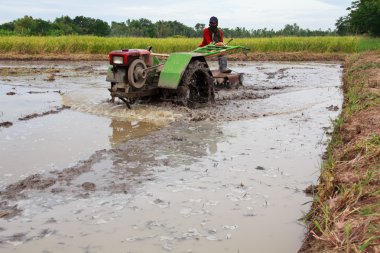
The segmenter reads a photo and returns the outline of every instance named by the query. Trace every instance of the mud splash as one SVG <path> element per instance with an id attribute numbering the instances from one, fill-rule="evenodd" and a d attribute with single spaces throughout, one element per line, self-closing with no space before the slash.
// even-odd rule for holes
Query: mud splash
<path id="1" fill-rule="evenodd" d="M 87 101 L 85 96 L 89 94 L 83 94 L 82 91 L 74 91 L 65 93 L 62 97 L 64 105 L 68 106 L 74 110 L 99 116 L 109 117 L 126 121 L 135 122 L 135 121 L 142 122 L 149 122 L 153 124 L 158 125 L 164 126 L 169 123 L 173 122 L 182 117 L 180 113 L 164 109 L 157 107 L 146 105 L 134 105 L 133 110 L 129 110 L 126 106 L 124 102 L 112 103 L 109 102 L 108 99 L 104 99 L 102 103 Z"/>
<path id="2" fill-rule="evenodd" d="M 0 120 L 12 119 L 14 126 L 0 130 L 1 158 L 0 170 L 4 175 L 0 194 L 3 218 L 0 222 L 0 245 L 3 252 L 39 252 L 43 251 L 66 252 L 123 252 L 127 250 L 133 252 L 295 252 L 301 245 L 304 229 L 298 221 L 310 206 L 304 204 L 312 199 L 302 191 L 317 180 L 321 155 L 327 139 L 323 131 L 331 125 L 330 119 L 338 115 L 334 108 L 341 105 L 340 82 L 341 69 L 339 65 L 329 64 L 248 63 L 237 63 L 231 67 L 237 71 L 246 73 L 245 89 L 219 91 L 216 104 L 210 107 L 191 110 L 163 103 L 158 105 L 140 104 L 131 111 L 120 105 L 110 105 L 105 102 L 108 98 L 103 76 L 106 66 L 95 62 L 89 69 L 88 64 L 59 67 L 61 77 L 56 75 L 54 82 L 31 81 L 36 76 L 6 77 L 12 81 L 2 83 L 0 97 L 13 88 L 17 89 L 17 96 L 8 96 L 9 108 L 21 98 L 40 97 L 41 101 L 34 106 L 39 112 L 57 105 L 70 105 L 72 109 L 19 123 L 9 112 L 3 114 Z M 36 167 L 37 171 L 16 161 L 19 153 L 26 161 Z M 34 94 L 26 93 L 31 90 L 43 92 L 60 89 L 61 94 L 51 92 Z M 42 148 L 32 151 L 30 142 Z M 22 86 L 25 79 L 33 85 L 29 87 Z M 55 166 L 48 166 L 49 162 L 54 162 Z M 57 135 L 65 138 L 56 140 Z"/>

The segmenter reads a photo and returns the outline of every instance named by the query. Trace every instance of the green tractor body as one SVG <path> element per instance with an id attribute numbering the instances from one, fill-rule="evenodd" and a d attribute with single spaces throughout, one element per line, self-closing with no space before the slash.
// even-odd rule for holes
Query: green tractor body
<path id="1" fill-rule="evenodd" d="M 185 71 L 189 64 L 193 59 L 195 57 L 199 56 L 192 53 L 172 53 L 168 58 L 161 72 L 159 79 L 158 87 L 160 88 L 173 89 L 177 89 L 178 86 Z"/>

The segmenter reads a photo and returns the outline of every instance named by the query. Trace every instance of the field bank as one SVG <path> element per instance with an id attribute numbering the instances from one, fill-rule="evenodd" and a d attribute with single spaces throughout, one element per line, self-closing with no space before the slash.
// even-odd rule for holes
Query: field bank
<path id="1" fill-rule="evenodd" d="M 380 179 L 380 140 L 380 106 L 380 57 L 379 52 L 347 56 L 344 77 L 344 106 L 342 114 L 335 122 L 335 127 L 331 141 L 327 150 L 320 181 L 312 209 L 308 216 L 309 226 L 309 233 L 300 252 L 380 252 L 380 221 L 379 217 L 380 205 L 379 185 Z"/>

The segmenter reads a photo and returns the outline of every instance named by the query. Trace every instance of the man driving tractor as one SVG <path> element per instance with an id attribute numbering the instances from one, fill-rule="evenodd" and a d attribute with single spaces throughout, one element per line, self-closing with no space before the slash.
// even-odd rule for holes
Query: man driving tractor
<path id="1" fill-rule="evenodd" d="M 203 40 L 200 46 L 201 47 L 203 47 L 213 42 L 214 42 L 216 46 L 223 46 L 225 45 L 223 41 L 223 34 L 222 30 L 218 28 L 218 21 L 217 17 L 212 17 L 210 18 L 209 23 L 209 27 L 204 29 L 203 34 Z M 225 56 L 219 56 L 218 58 L 219 70 L 222 73 L 229 73 L 232 71 L 231 70 L 227 68 L 227 57 Z"/>

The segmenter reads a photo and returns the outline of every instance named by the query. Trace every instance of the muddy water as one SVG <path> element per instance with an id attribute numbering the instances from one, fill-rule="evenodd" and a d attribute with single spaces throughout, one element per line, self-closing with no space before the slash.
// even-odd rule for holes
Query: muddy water
<path id="1" fill-rule="evenodd" d="M 108 105 L 104 73 L 107 66 L 99 62 L 54 65 L 44 62 L 36 64 L 0 62 L 2 68 L 32 68 L 30 72 L 23 70 L 0 77 L 0 121 L 12 121 L 14 126 L 0 129 L 0 143 L 1 205 L 3 212 L 16 205 L 18 213 L 0 221 L 0 247 L 2 252 L 260 252 L 296 252 L 302 242 L 304 227 L 300 219 L 310 206 L 311 197 L 304 194 L 303 189 L 317 181 L 322 153 L 328 140 L 325 132 L 331 125 L 331 120 L 339 114 L 329 106 L 340 106 L 342 99 L 340 89 L 341 69 L 339 65 L 311 63 L 306 64 L 276 63 L 235 63 L 231 65 L 234 70 L 245 73 L 245 87 L 238 90 L 220 91 L 215 105 L 191 111 L 165 104 L 153 105 L 138 105 L 131 111 L 120 105 Z M 71 106 L 70 110 L 25 121 L 17 120 L 20 116 L 47 111 L 63 105 Z M 37 187 L 38 181 L 24 180 L 35 172 L 54 183 Z M 23 179 L 23 183 L 14 188 L 16 182 Z M 55 80 L 47 81 L 52 72 Z M 16 95 L 5 95 L 12 90 Z"/>

